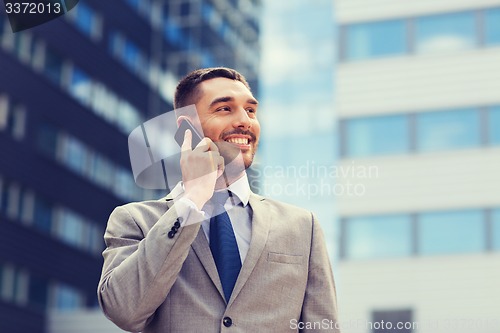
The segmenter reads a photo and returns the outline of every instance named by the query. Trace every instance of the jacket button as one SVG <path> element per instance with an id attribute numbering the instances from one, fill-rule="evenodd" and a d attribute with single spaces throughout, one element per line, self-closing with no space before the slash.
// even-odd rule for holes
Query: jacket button
<path id="1" fill-rule="evenodd" d="M 174 224 L 174 225 L 176 228 L 180 228 L 180 222 L 177 220 Z"/>
<path id="2" fill-rule="evenodd" d="M 225 327 L 229 327 L 232 326 L 232 319 L 229 317 L 224 317 L 223 319 L 223 323 Z"/>
<path id="3" fill-rule="evenodd" d="M 175 232 L 174 231 L 170 231 L 168 234 L 168 235 L 169 238 L 173 238 L 175 236 Z"/>

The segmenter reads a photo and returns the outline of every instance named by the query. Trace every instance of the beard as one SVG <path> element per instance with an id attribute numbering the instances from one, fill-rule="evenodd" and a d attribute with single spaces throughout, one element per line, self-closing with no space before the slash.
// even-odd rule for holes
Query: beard
<path id="1" fill-rule="evenodd" d="M 233 168 L 244 170 L 248 169 L 252 165 L 256 150 L 257 147 L 256 144 L 252 144 L 250 149 L 245 151 L 241 151 L 241 149 L 234 145 L 225 141 L 217 141 L 216 144 L 219 150 L 220 155 L 223 157 L 226 168 L 230 163 Z"/>

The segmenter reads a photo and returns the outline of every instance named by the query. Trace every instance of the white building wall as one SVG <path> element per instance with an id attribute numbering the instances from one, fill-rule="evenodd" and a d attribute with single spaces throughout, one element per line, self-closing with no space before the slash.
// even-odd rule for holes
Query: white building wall
<path id="1" fill-rule="evenodd" d="M 346 23 L 372 21 L 394 18 L 409 17 L 420 15 L 433 14 L 459 11 L 496 6 L 500 3 L 498 0 L 438 0 L 417 0 L 419 1 L 403 0 L 335 0 L 335 13 L 337 24 L 341 25 Z"/>
<path id="2" fill-rule="evenodd" d="M 427 55 L 416 55 L 346 63 L 341 63 L 338 67 L 336 74 L 336 112 L 340 118 L 384 114 L 427 111 L 457 107 L 479 106 L 496 104 L 500 104 L 500 47 L 487 48 L 464 51 L 455 51 L 451 54 Z"/>
<path id="3" fill-rule="evenodd" d="M 413 320 L 420 325 L 415 333 L 496 333 L 500 328 L 500 286 L 500 252 L 462 255 L 430 256 L 380 260 L 344 260 L 339 263 L 337 281 L 340 318 L 344 326 L 343 332 L 356 333 L 368 333 L 373 331 L 366 327 L 373 310 L 390 310 L 413 309 Z M 335 111 L 340 119 L 398 113 L 429 112 L 450 108 L 473 107 L 500 104 L 500 47 L 489 47 L 447 53 L 423 55 L 418 54 L 339 63 L 336 72 L 336 88 Z M 346 157 L 339 162 L 339 169 L 344 171 L 361 166 L 374 167 L 378 172 L 367 177 L 346 172 L 346 176 L 337 178 L 338 184 L 361 184 L 366 191 L 362 196 L 340 195 L 336 200 L 339 217 L 363 215 L 477 208 L 500 207 L 500 148 L 482 148 L 474 149 L 350 159 Z M 390 0 L 334 0 L 337 25 L 486 8 L 500 5 L 500 0 L 426 0 L 412 1 Z"/>
<path id="4" fill-rule="evenodd" d="M 339 215 L 343 217 L 358 215 L 424 211 L 469 208 L 479 208 L 500 207 L 500 148 L 484 148 L 476 149 L 384 157 L 365 159 L 342 159 L 338 168 L 345 171 L 345 177 L 339 177 L 337 184 L 342 184 L 344 188 L 361 185 L 365 192 L 361 193 L 361 186 L 357 192 L 363 195 L 342 195 L 337 198 L 338 210 Z M 364 169 L 372 172 L 360 172 Z"/>
<path id="5" fill-rule="evenodd" d="M 412 320 L 418 327 L 413 333 L 495 333 L 499 331 L 500 325 L 499 307 L 500 291 L 497 284 L 500 279 L 500 269 L 491 263 L 500 263 L 500 253 L 489 253 L 458 256 L 415 257 L 411 259 L 355 261 L 344 263 L 341 270 L 343 284 L 339 291 L 339 315 L 344 327 L 343 332 L 354 333 L 367 333 L 372 331 L 366 328 L 366 321 L 370 321 L 372 310 L 414 309 L 414 316 Z"/>

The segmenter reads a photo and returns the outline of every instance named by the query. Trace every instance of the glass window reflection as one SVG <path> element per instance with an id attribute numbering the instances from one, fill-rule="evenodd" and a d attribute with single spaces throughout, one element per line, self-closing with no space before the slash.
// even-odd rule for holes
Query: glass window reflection
<path id="1" fill-rule="evenodd" d="M 492 107 L 489 112 L 489 117 L 488 121 L 489 129 L 489 141 L 491 144 L 498 145 L 500 144 L 500 106 L 495 106 L 497 107 Z"/>
<path id="2" fill-rule="evenodd" d="M 500 209 L 497 209 L 492 211 L 492 248 L 495 250 L 500 250 Z"/>
<path id="3" fill-rule="evenodd" d="M 394 116 L 388 116 L 361 118 L 347 120 L 345 124 L 345 140 L 346 144 L 345 151 L 348 156 L 365 156 L 383 154 L 391 154 L 404 153 L 409 151 L 409 121 L 407 116 L 403 115 L 396 115 Z"/>
<path id="4" fill-rule="evenodd" d="M 358 259 L 379 258 L 409 256 L 412 250 L 411 233 L 411 219 L 409 215 L 389 215 L 385 216 L 378 216 L 351 218 L 346 221 L 346 237 L 345 256 L 350 259 Z"/>
<path id="5" fill-rule="evenodd" d="M 455 110 L 423 113 L 417 114 L 417 150 L 422 151 L 433 151 L 438 150 L 464 148 L 478 146 L 480 143 L 480 121 L 479 112 L 475 109 L 464 109 L 460 110 Z"/>
<path id="6" fill-rule="evenodd" d="M 485 233 L 484 212 L 480 210 L 468 210 L 464 211 L 440 212 L 426 213 L 419 215 L 419 233 L 418 237 L 419 243 L 418 248 L 420 254 L 439 254 L 470 253 L 479 252 L 485 250 Z"/>
<path id="7" fill-rule="evenodd" d="M 487 45 L 494 44 L 500 44 L 500 8 L 496 8 L 494 9 L 490 9 L 485 12 L 485 42 Z"/>
<path id="8" fill-rule="evenodd" d="M 404 20 L 393 20 L 387 21 L 369 23 L 357 24 L 346 27 L 345 34 L 345 58 L 352 60 L 364 59 L 369 58 L 392 55 L 399 55 L 407 52 L 406 33 L 406 24 Z"/>
<path id="9" fill-rule="evenodd" d="M 467 49 L 476 46 L 476 21 L 474 12 L 465 12 L 459 13 L 436 15 L 416 18 L 415 38 L 415 48 L 418 53 L 443 52 Z"/>

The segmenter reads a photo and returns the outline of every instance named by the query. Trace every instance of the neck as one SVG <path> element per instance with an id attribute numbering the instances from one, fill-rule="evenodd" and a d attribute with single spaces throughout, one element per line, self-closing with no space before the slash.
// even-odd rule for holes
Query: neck
<path id="1" fill-rule="evenodd" d="M 215 190 L 218 190 L 225 189 L 245 175 L 245 171 L 242 171 L 242 172 L 236 175 L 229 175 L 224 172 L 217 180 L 215 186 Z"/>

